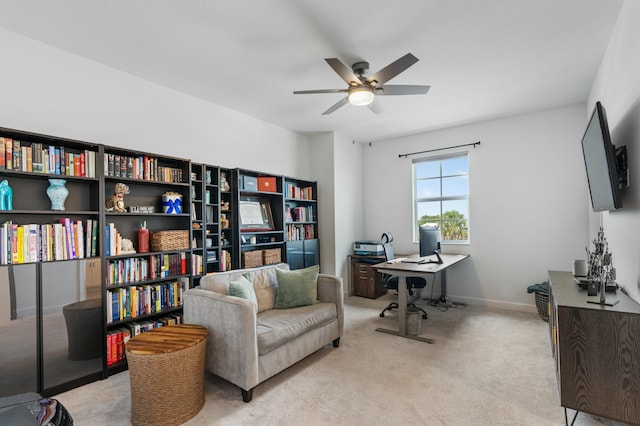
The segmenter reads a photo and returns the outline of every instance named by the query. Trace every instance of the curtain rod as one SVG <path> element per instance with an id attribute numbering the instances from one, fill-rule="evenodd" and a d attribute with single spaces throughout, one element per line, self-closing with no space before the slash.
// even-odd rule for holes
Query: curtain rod
<path id="1" fill-rule="evenodd" d="M 405 157 L 406 158 L 409 156 L 420 154 L 437 151 L 462 147 L 469 146 L 473 146 L 474 148 L 482 142 L 478 141 L 477 142 L 459 145 L 448 147 L 428 150 L 398 155 L 399 158 Z"/>

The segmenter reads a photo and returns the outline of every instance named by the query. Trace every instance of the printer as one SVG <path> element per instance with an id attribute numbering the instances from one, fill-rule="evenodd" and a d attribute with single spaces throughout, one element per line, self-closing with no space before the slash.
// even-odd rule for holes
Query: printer
<path id="1" fill-rule="evenodd" d="M 384 255 L 384 250 L 383 246 L 380 241 L 371 240 L 367 241 L 355 241 L 353 250 L 354 254 L 359 255 L 373 256 Z"/>

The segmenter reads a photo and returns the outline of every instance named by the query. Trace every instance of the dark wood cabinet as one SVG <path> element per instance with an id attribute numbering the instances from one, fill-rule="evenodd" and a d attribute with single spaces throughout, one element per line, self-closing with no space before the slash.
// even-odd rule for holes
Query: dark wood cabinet
<path id="1" fill-rule="evenodd" d="M 375 270 L 371 265 L 384 261 L 384 257 L 371 257 L 351 256 L 351 263 L 352 271 L 351 276 L 354 295 L 369 298 L 377 298 L 387 293 L 387 289 L 383 286 L 382 275 Z"/>
<path id="2" fill-rule="evenodd" d="M 286 261 L 290 266 L 291 269 L 300 269 L 319 264 L 319 239 L 312 239 L 310 240 L 287 241 L 286 246 Z"/>
<path id="3" fill-rule="evenodd" d="M 567 272 L 550 271 L 550 318 L 549 323 L 552 352 L 554 357 L 561 404 L 563 407 L 633 424 L 640 424 L 640 406 L 637 401 L 640 390 L 640 306 L 620 291 L 616 293 L 606 293 L 607 302 L 618 302 L 611 306 L 587 303 L 587 300 L 599 300 L 599 296 L 589 296 L 574 283 L 571 273 Z"/>

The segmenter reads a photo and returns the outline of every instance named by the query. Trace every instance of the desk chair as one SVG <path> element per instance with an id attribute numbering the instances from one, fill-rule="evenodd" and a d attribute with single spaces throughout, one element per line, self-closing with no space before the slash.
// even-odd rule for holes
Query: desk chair
<path id="1" fill-rule="evenodd" d="M 389 233 L 384 233 L 381 239 L 384 251 L 385 260 L 389 261 L 394 259 L 394 251 L 391 243 L 393 239 L 392 235 Z M 426 285 L 426 280 L 421 277 L 407 277 L 406 279 L 407 291 L 409 295 L 413 295 L 413 289 L 423 289 Z M 399 277 L 383 274 L 383 284 L 387 289 L 398 290 Z M 422 312 L 422 319 L 427 319 L 427 312 L 413 303 L 407 303 L 407 307 Z M 386 311 L 390 311 L 399 307 L 397 302 L 391 302 L 379 315 L 380 317 L 384 317 Z"/>

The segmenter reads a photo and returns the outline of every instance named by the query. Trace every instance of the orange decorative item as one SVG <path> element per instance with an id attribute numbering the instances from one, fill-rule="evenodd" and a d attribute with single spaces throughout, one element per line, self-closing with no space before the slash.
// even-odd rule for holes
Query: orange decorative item
<path id="1" fill-rule="evenodd" d="M 259 191 L 268 192 L 277 192 L 276 178 L 274 177 L 259 177 L 257 178 L 258 184 L 258 189 Z"/>

